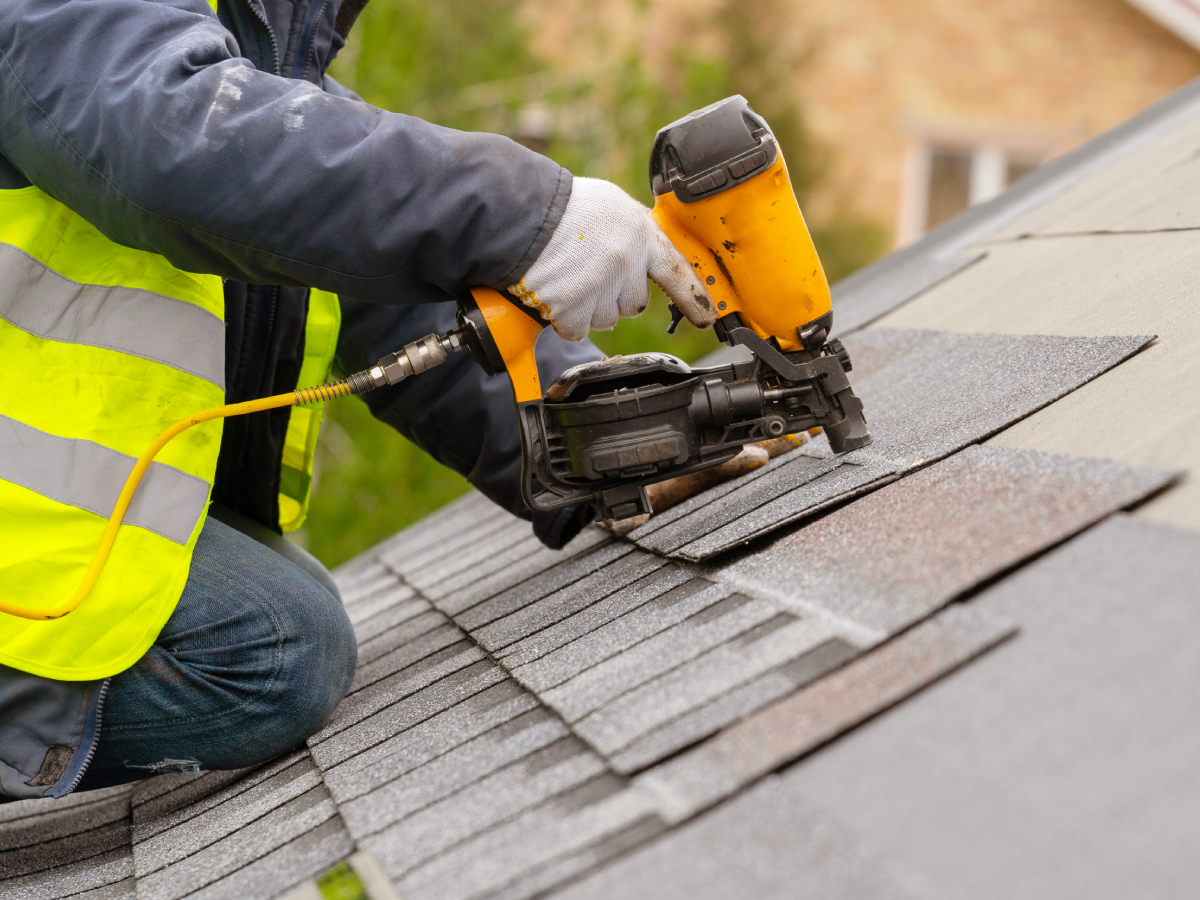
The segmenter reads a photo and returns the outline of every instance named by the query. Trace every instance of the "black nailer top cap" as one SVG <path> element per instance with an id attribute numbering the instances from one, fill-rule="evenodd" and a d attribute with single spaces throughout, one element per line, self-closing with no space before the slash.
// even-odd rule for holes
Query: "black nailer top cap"
<path id="1" fill-rule="evenodd" d="M 747 179 L 775 162 L 778 156 L 778 147 L 767 123 L 752 110 L 744 97 L 734 95 L 696 111 L 662 128 L 656 135 L 650 162 L 651 187 L 656 196 L 672 190 L 681 202 L 690 203 L 720 193 Z"/>

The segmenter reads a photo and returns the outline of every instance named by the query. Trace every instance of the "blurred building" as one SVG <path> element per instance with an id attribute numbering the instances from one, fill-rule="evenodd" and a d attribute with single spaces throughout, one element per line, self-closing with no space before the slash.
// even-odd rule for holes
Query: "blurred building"
<path id="1" fill-rule="evenodd" d="M 986 200 L 1038 164 L 1107 129 L 1200 74 L 1200 3 L 1190 0 L 1010 0 L 1004 2 L 927 0 L 841 0 L 837 3 L 793 0 L 796 11 L 816 40 L 812 62 L 798 87 L 815 136 L 834 150 L 829 188 L 863 213 L 893 229 L 896 245 L 904 245 L 971 204 Z"/>
<path id="2" fill-rule="evenodd" d="M 1120 122 L 1200 74 L 1200 0 L 905 0 L 778 0 L 770 27 L 782 39 L 807 48 L 807 60 L 793 79 L 811 133 L 826 152 L 826 173 L 806 212 L 819 221 L 844 210 L 887 227 L 899 247 L 970 205 L 990 198 L 1022 174 Z M 636 0 L 598 5 L 564 0 L 534 2 L 545 51 L 569 65 L 583 65 L 597 51 L 580 49 L 584 33 L 602 33 L 600 53 L 613 54 L 623 35 L 650 55 L 682 41 L 711 49 L 720 39 L 705 22 L 726 0 Z"/>

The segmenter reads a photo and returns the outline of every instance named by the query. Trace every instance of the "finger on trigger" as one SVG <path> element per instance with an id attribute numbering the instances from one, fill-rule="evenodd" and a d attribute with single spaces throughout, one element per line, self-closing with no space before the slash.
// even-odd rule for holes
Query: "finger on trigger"
<path id="1" fill-rule="evenodd" d="M 715 306 L 709 293 L 691 266 L 656 223 L 653 223 L 653 235 L 648 274 L 662 289 L 692 324 L 702 328 L 711 325 L 717 318 Z"/>

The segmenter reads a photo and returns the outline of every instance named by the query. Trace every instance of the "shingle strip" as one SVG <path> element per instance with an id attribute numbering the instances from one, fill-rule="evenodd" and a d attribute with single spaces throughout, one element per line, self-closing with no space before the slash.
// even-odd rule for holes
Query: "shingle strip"
<path id="1" fill-rule="evenodd" d="M 650 530 L 632 532 L 631 539 L 657 551 L 692 560 L 703 560 L 850 497 L 882 486 L 896 477 L 984 439 L 1100 375 L 1149 343 L 1151 337 L 1076 337 L 958 334 L 942 332 L 891 332 L 881 329 L 857 334 L 847 341 L 850 349 L 875 347 L 893 360 L 857 384 L 875 442 L 871 446 L 836 459 L 815 459 L 818 447 L 779 458 L 786 460 L 758 477 L 738 480 L 734 487 L 711 494 L 719 503 L 706 502 L 706 494 L 692 500 L 689 513 Z M 911 348 L 898 357 L 892 351 L 897 347 Z"/>
<path id="2" fill-rule="evenodd" d="M 522 814 L 557 795 L 570 790 L 604 773 L 606 765 L 578 739 L 565 737 L 457 792 L 401 820 L 384 833 L 366 842 L 385 856 L 387 869 L 397 878 L 457 845 Z"/>
<path id="3" fill-rule="evenodd" d="M 653 574 L 665 573 L 666 577 L 638 591 L 645 579 L 533 637 L 514 646 L 515 652 L 501 657 L 506 666 L 513 666 L 513 675 L 532 690 L 545 691 L 658 633 L 667 629 L 728 595 L 732 589 L 695 577 L 678 567 L 672 566 Z M 537 641 L 551 631 L 545 642 Z M 553 649 L 541 654 L 544 645 Z"/>
<path id="4" fill-rule="evenodd" d="M 412 694 L 370 714 L 350 727 L 336 732 L 322 732 L 309 739 L 310 751 L 318 765 L 325 770 L 389 739 L 406 730 L 507 679 L 506 671 L 484 659 L 446 676 Z"/>
<path id="5" fill-rule="evenodd" d="M 265 815 L 241 827 L 195 853 L 178 860 L 169 866 L 138 877 L 138 900 L 177 900 L 199 890 L 252 863 L 295 839 L 306 835 L 337 815 L 336 807 L 324 786 L 316 786 Z"/>
<path id="6" fill-rule="evenodd" d="M 305 756 L 284 770 L 219 804 L 212 806 L 177 824 L 148 837 L 138 837 L 133 845 L 136 875 L 141 878 L 175 863 L 211 845 L 262 818 L 272 811 L 319 786 L 321 778 L 311 759 Z"/>
<path id="7" fill-rule="evenodd" d="M 1117 510 L 1130 506 L 1172 482 L 1178 473 L 1126 463 L 988 446 L 972 446 L 945 460 L 871 494 L 720 569 L 716 576 L 720 581 L 766 592 L 801 615 L 812 609 L 884 634 L 907 627 L 971 588 L 1072 535 Z"/>
<path id="8" fill-rule="evenodd" d="M 340 805 L 341 812 L 351 833 L 359 839 L 379 831 L 413 813 L 461 790 L 500 769 L 569 736 L 566 726 L 543 709 L 534 709 L 453 749 L 398 779 L 376 788 L 368 794 Z"/>
<path id="9" fill-rule="evenodd" d="M 1015 624 L 969 606 L 954 606 L 815 683 L 729 727 L 698 746 L 635 777 L 635 788 L 656 799 L 659 813 L 672 822 L 682 821 L 732 794 L 766 774 L 816 748 L 868 718 L 879 713 L 959 667 L 1016 632 Z"/>
<path id="10" fill-rule="evenodd" d="M 607 756 L 628 746 L 639 737 L 671 720 L 718 698 L 725 693 L 789 661 L 800 657 L 822 643 L 839 635 L 835 626 L 826 620 L 817 619 L 797 620 L 786 614 L 779 614 L 736 640 L 725 643 L 618 698 L 575 724 L 576 732 Z"/>
<path id="11" fill-rule="evenodd" d="M 526 603 L 520 607 L 477 627 L 469 628 L 472 638 L 490 652 L 495 652 L 570 616 L 622 588 L 663 567 L 667 562 L 660 557 L 639 551 L 625 554 L 610 564 L 551 594 Z M 490 608 L 488 614 L 496 612 L 504 607 L 498 604 Z"/>
<path id="12" fill-rule="evenodd" d="M 324 780 L 338 802 L 343 804 L 405 774 L 540 705 L 533 695 L 523 690 L 513 680 L 503 680 L 416 724 L 325 771 Z"/>
<path id="13" fill-rule="evenodd" d="M 559 712 L 567 722 L 576 722 L 620 696 L 741 635 L 779 614 L 779 608 L 770 602 L 735 593 L 713 601 L 678 623 L 656 633 L 652 632 L 643 640 L 579 673 L 555 687 L 541 692 L 542 698 Z"/>

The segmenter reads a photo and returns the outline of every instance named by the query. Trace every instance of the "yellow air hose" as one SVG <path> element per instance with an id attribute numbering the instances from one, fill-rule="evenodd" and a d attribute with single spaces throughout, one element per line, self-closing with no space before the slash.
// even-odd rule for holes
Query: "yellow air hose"
<path id="1" fill-rule="evenodd" d="M 129 505 L 142 478 L 158 453 L 174 438 L 191 427 L 210 420 L 294 405 L 302 405 L 354 394 L 361 394 L 385 385 L 394 384 L 441 364 L 448 354 L 464 346 L 460 332 L 454 331 L 442 336 L 430 334 L 381 359 L 371 368 L 354 374 L 342 381 L 250 401 L 211 408 L 193 414 L 168 427 L 147 447 L 126 479 L 95 554 L 80 585 L 71 597 L 50 609 L 33 609 L 0 598 L 0 612 L 35 621 L 53 620 L 69 614 L 87 598 L 103 570 Z"/>
<path id="2" fill-rule="evenodd" d="M 245 402 L 215 407 L 195 413 L 175 423 L 164 431 L 147 447 L 128 476 L 110 517 L 94 556 L 82 581 L 72 596 L 50 609 L 31 609 L 0 598 L 0 612 L 31 620 L 52 620 L 66 615 L 76 609 L 88 596 L 102 572 L 128 507 L 141 480 L 156 456 L 170 441 L 191 427 L 215 419 L 241 415 L 264 410 L 321 401 L 352 394 L 350 383 L 344 381 Z"/>

